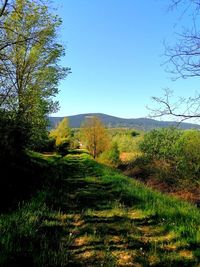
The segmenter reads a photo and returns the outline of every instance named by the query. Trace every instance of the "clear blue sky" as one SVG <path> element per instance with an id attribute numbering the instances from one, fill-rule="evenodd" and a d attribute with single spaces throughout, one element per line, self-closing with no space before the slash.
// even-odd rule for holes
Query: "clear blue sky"
<path id="1" fill-rule="evenodd" d="M 157 0 L 57 0 L 53 2 L 58 8 L 59 15 L 63 20 L 63 24 L 60 31 L 60 38 L 66 49 L 66 54 L 62 61 L 62 65 L 72 68 L 72 73 L 64 80 L 59 84 L 60 92 L 56 99 L 60 101 L 60 111 L 52 115 L 57 116 L 65 116 L 83 113 L 98 112 L 126 118 L 146 117 L 149 112 L 146 108 L 146 105 L 152 105 L 151 96 L 161 96 L 164 88 L 170 88 L 176 91 L 176 95 L 187 96 L 193 91 L 198 90 L 196 79 L 180 80 L 172 82 L 169 74 L 165 72 L 165 67 L 160 65 L 167 59 L 163 56 L 164 52 L 163 41 L 173 42 L 174 32 L 178 30 L 175 25 L 180 15 L 179 11 L 167 12 L 168 5 L 169 1 Z"/>

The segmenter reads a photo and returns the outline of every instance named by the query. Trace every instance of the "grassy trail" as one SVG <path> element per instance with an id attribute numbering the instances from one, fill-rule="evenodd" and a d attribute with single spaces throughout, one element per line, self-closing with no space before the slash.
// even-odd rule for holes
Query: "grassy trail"
<path id="1" fill-rule="evenodd" d="M 175 222 L 165 222 L 166 216 L 161 217 L 154 211 L 150 211 L 150 207 L 152 203 L 146 203 L 146 209 L 144 209 L 143 199 L 135 195 L 129 196 L 124 186 L 125 185 L 129 187 L 134 186 L 129 180 L 115 173 L 113 178 L 112 173 L 107 170 L 108 173 L 99 176 L 86 176 L 85 178 L 79 177 L 67 181 L 71 190 L 68 201 L 70 210 L 75 210 L 76 212 L 69 215 L 70 219 L 69 227 L 72 241 L 69 247 L 70 255 L 70 266 L 76 265 L 85 266 L 192 266 L 191 264 L 198 266 L 198 257 L 194 257 L 193 250 L 186 241 L 180 237 L 180 233 L 172 227 Z M 137 184 L 137 191 L 146 190 Z"/>
<path id="2" fill-rule="evenodd" d="M 77 266 L 151 266 L 200 266 L 200 212 L 196 207 L 183 202 L 154 192 L 133 180 L 122 175 L 115 171 L 98 164 L 87 157 L 80 155 L 70 155 L 62 159 L 51 157 L 43 160 L 54 166 L 60 174 L 56 179 L 52 180 L 47 190 L 39 193 L 34 203 L 22 208 L 11 215 L 1 217 L 1 230 L 7 228 L 7 234 L 14 221 L 19 224 L 19 219 L 26 215 L 28 232 L 37 230 L 37 234 L 31 233 L 28 240 L 23 237 L 29 235 L 21 229 L 26 228 L 26 223 L 16 228 L 22 240 L 27 242 L 30 251 L 23 252 L 23 247 L 16 255 L 21 260 L 27 258 L 23 256 L 28 254 L 27 259 L 29 266 Z M 15 249 L 11 248 L 13 244 L 7 247 L 7 254 L 12 253 Z M 41 212 L 41 203 L 46 205 Z M 30 216 L 35 223 L 30 224 Z M 40 252 L 35 247 L 39 244 Z M 4 235 L 4 243 L 8 240 Z M 7 222 L 3 227 L 2 221 Z M 32 242 L 30 247 L 28 241 Z M 19 246 L 24 245 L 19 242 Z"/>

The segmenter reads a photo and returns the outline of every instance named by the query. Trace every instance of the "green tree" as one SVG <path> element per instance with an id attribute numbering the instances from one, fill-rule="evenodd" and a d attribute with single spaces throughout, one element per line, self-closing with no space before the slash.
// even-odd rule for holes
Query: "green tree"
<path id="1" fill-rule="evenodd" d="M 58 63 L 59 60 L 64 53 L 64 49 L 57 41 L 57 30 L 61 23 L 61 21 L 57 16 L 50 14 L 48 6 L 39 1 L 23 0 L 15 0 L 14 7 L 2 22 L 0 42 L 7 40 L 8 45 L 4 47 L 3 54 L 0 58 L 0 72 L 1 76 L 0 85 L 0 109 L 10 114 L 21 129 L 25 128 L 26 135 L 24 137 L 26 140 L 26 145 L 32 145 L 42 141 L 46 135 L 46 115 L 56 110 L 59 104 L 53 101 L 52 97 L 58 93 L 58 82 L 69 72 L 68 68 L 61 67 Z"/>
<path id="2" fill-rule="evenodd" d="M 155 129 L 149 132 L 144 135 L 144 138 L 139 145 L 142 152 L 152 159 L 161 159 L 170 160 L 175 158 L 179 152 L 178 153 L 179 147 L 178 149 L 177 143 L 182 133 L 181 131 L 174 128 L 164 128 L 162 129 Z"/>
<path id="3" fill-rule="evenodd" d="M 120 156 L 120 152 L 118 146 L 119 145 L 115 142 L 114 142 L 109 149 L 105 151 L 100 155 L 99 160 L 101 162 L 109 165 L 115 167 L 119 166 L 120 162 L 121 164 Z"/>
<path id="4" fill-rule="evenodd" d="M 101 153 L 107 149 L 109 149 L 108 148 L 110 144 L 110 140 L 105 128 L 103 124 L 100 120 L 100 119 L 94 116 L 87 118 L 82 127 L 81 134 L 83 141 L 83 142 L 86 146 L 86 147 L 95 159 L 100 153 Z"/>
<path id="5" fill-rule="evenodd" d="M 56 145 L 58 146 L 65 141 L 70 139 L 71 135 L 71 130 L 69 126 L 69 122 L 67 118 L 63 118 L 62 122 L 61 120 L 60 122 L 55 129 L 51 130 L 50 135 L 50 137 L 55 139 L 56 141 Z"/>

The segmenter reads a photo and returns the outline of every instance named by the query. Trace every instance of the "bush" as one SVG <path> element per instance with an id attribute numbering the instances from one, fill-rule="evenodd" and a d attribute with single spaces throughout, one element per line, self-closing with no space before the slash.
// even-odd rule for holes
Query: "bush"
<path id="1" fill-rule="evenodd" d="M 145 134 L 144 139 L 140 144 L 140 148 L 144 155 L 150 159 L 152 163 L 152 166 L 156 169 L 155 175 L 158 179 L 162 179 L 168 182 L 177 184 L 181 185 L 183 182 L 183 180 L 189 184 L 189 181 L 193 180 L 193 183 L 199 183 L 200 171 L 200 132 L 196 130 L 185 131 L 181 131 L 176 129 L 164 129 L 154 130 Z"/>
<path id="2" fill-rule="evenodd" d="M 124 132 L 120 132 L 114 135 L 112 139 L 114 143 L 115 141 L 118 145 L 120 152 L 133 152 L 138 151 L 138 145 L 139 141 L 143 139 L 143 135 L 142 135 L 138 133 L 137 135 L 135 131 L 131 131 L 127 130 Z"/>
<path id="3" fill-rule="evenodd" d="M 70 143 L 70 148 L 73 149 L 79 149 L 80 147 L 80 145 L 78 139 L 77 139 L 74 137 L 72 137 Z"/>
<path id="4" fill-rule="evenodd" d="M 178 143 L 179 148 L 180 146 L 180 150 L 181 156 L 180 154 L 181 163 L 179 167 L 180 171 L 190 178 L 199 177 L 200 171 L 200 132 L 196 130 L 190 130 L 183 133 Z"/>
<path id="5" fill-rule="evenodd" d="M 174 128 L 167 128 L 163 129 L 156 129 L 151 131 L 146 134 L 145 133 L 144 139 L 140 144 L 139 146 L 142 152 L 151 158 L 157 159 L 174 160 L 174 159 L 179 153 L 180 148 L 178 145 L 178 141 L 182 133 L 181 131 Z"/>
<path id="6" fill-rule="evenodd" d="M 136 136 L 140 135 L 140 133 L 134 130 L 130 132 L 130 134 L 132 137 L 136 137 Z"/>
<path id="7" fill-rule="evenodd" d="M 111 166 L 116 167 L 120 164 L 121 160 L 120 162 L 120 153 L 117 143 L 113 143 L 113 144 L 109 150 L 103 152 L 99 157 L 99 161 L 106 164 Z"/>
<path id="8" fill-rule="evenodd" d="M 56 143 L 55 145 L 56 140 L 54 138 L 50 137 L 47 136 L 45 140 L 43 140 L 43 142 L 38 147 L 34 149 L 34 151 L 41 152 L 54 152 L 56 149 Z"/>
<path id="9" fill-rule="evenodd" d="M 57 147 L 57 151 L 63 156 L 67 154 L 70 148 L 71 143 L 69 139 L 64 139 L 66 140 L 62 141 L 62 143 L 60 143 Z"/>
<path id="10" fill-rule="evenodd" d="M 0 154 L 0 158 L 1 162 L 6 161 L 4 162 L 11 161 L 15 158 L 19 158 L 21 154 L 23 154 L 24 149 L 27 147 L 29 136 L 29 125 L 24 122 L 20 121 L 19 120 L 13 113 L 9 112 L 4 112 L 0 110 L 0 149 L 1 153 Z"/>

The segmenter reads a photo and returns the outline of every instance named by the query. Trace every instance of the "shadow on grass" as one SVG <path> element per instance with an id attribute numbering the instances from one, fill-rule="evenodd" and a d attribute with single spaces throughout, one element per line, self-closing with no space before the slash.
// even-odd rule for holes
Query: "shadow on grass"
<path id="1" fill-rule="evenodd" d="M 9 217 L 7 225 L 3 228 L 4 240 L 1 244 L 1 254 L 5 257 L 4 266 L 21 266 L 25 264 L 29 266 L 151 266 L 197 266 L 199 255 L 197 246 L 191 247 L 187 244 L 179 244 L 177 236 L 163 225 L 158 216 L 154 214 L 148 215 L 141 209 L 141 199 L 136 196 L 132 196 L 121 190 L 118 184 L 113 181 L 102 180 L 103 167 L 86 157 L 70 155 L 63 158 L 56 156 L 45 158 L 40 154 L 32 156 L 29 171 L 33 176 L 38 175 L 37 180 L 42 182 L 35 185 L 33 192 L 37 189 L 43 189 L 43 194 L 41 200 L 36 200 L 45 203 L 46 207 L 44 211 L 37 207 L 37 215 L 28 207 L 25 214 L 15 213 L 13 218 Z M 7 250 L 2 246 L 7 242 Z"/>

